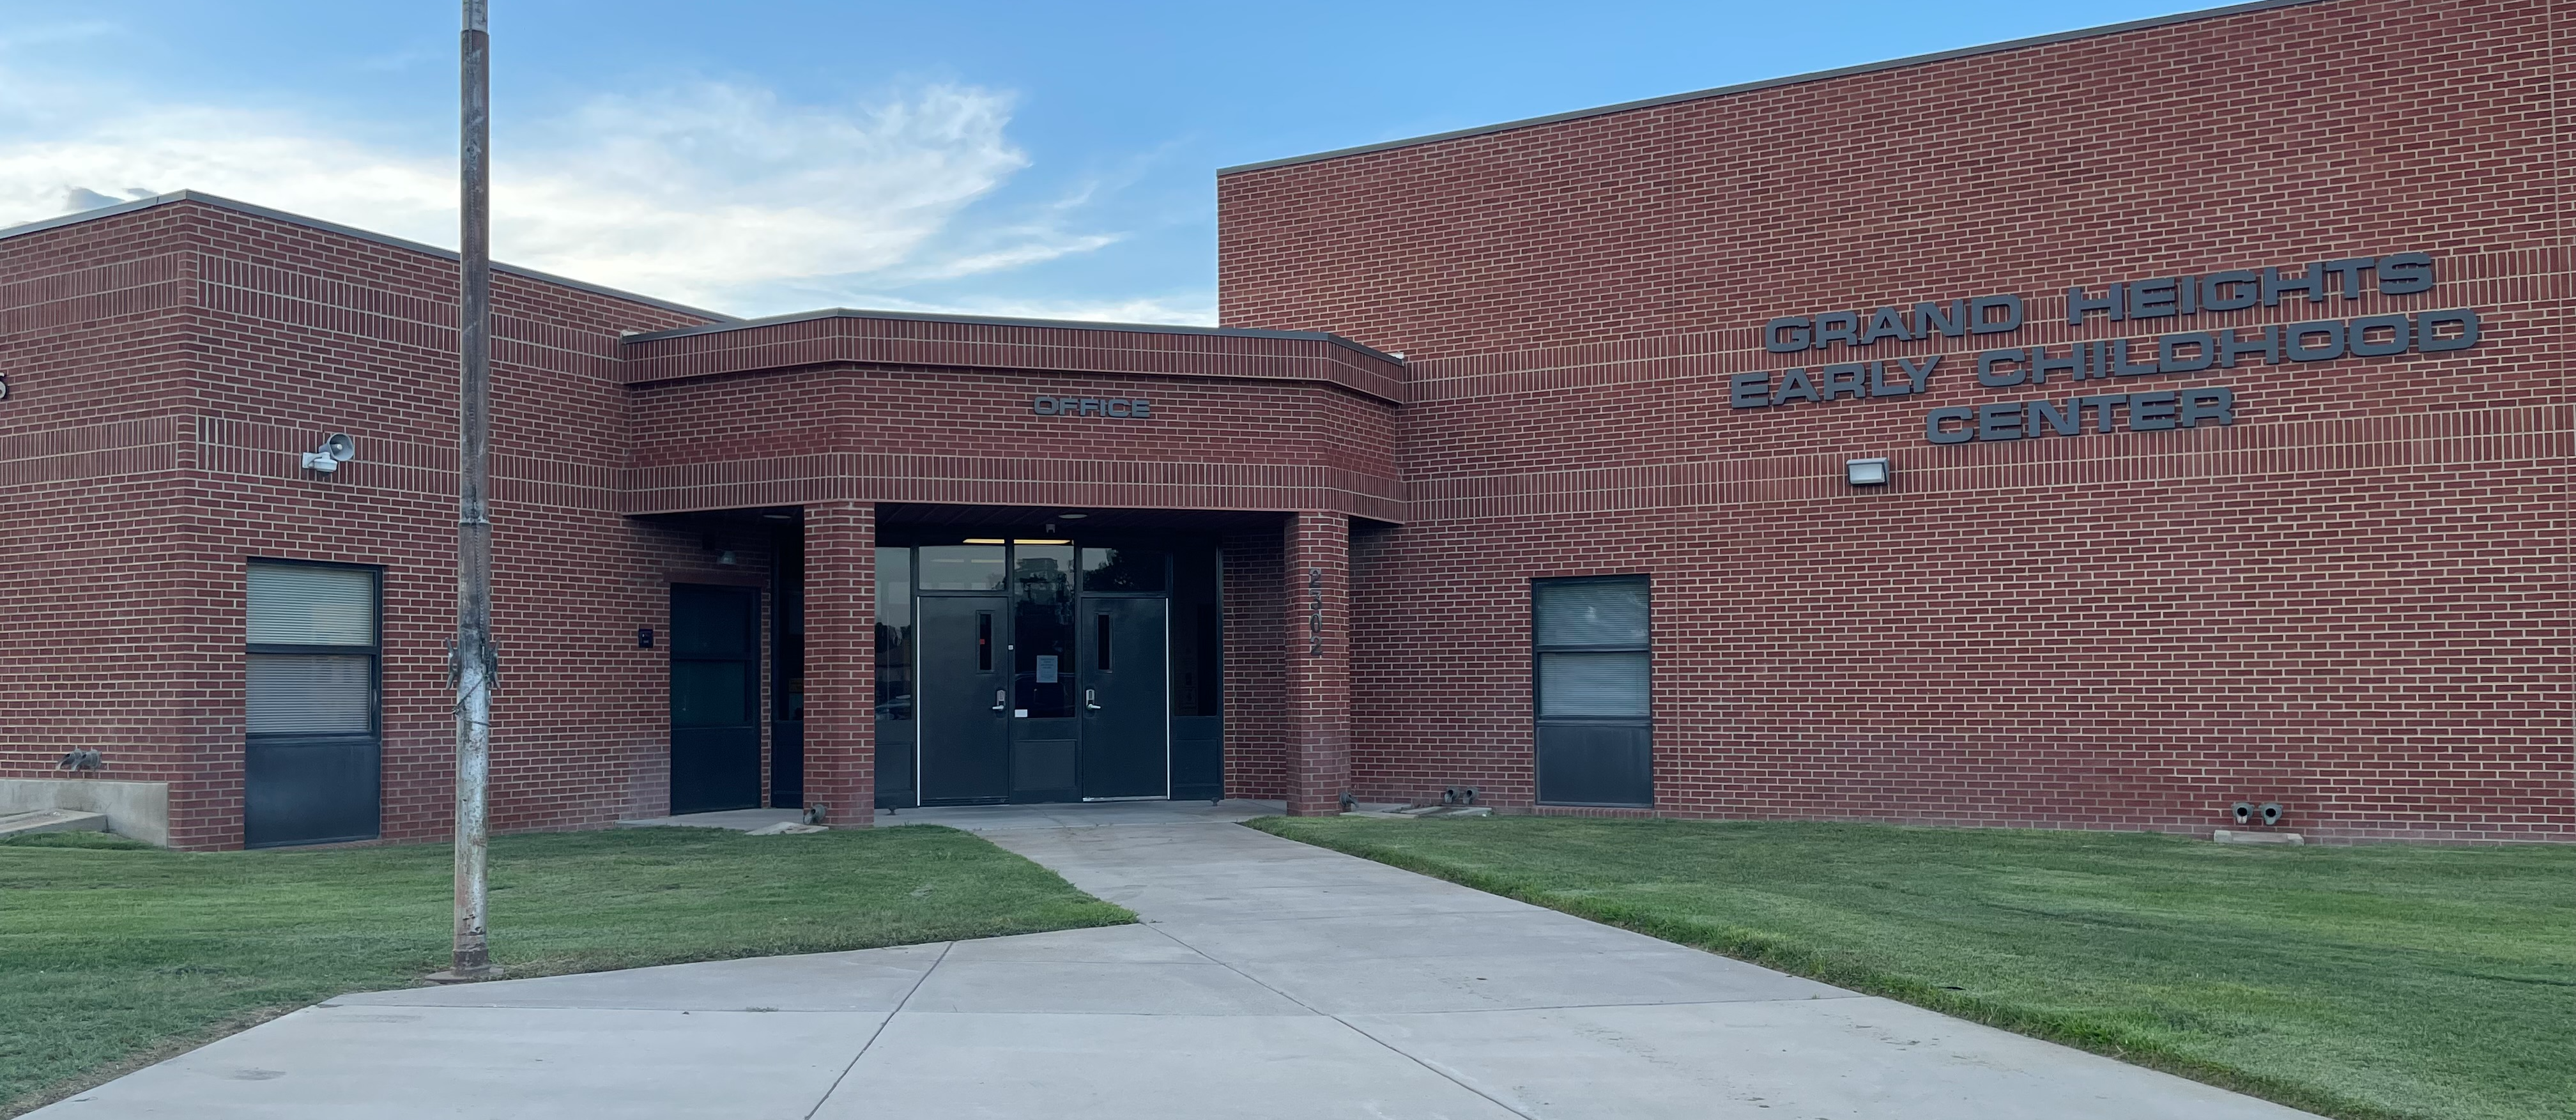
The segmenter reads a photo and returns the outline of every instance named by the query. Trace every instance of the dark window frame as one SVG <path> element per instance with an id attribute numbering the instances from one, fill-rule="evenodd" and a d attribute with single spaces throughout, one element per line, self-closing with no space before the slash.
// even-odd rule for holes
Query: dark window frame
<path id="1" fill-rule="evenodd" d="M 364 733 L 285 734 L 248 732 L 245 708 L 245 739 L 286 745 L 338 743 L 363 738 L 381 743 L 383 732 L 384 590 L 386 568 L 378 565 L 247 556 L 244 571 L 244 620 L 246 640 L 249 621 L 248 569 L 255 567 L 299 567 L 365 571 L 372 581 L 372 643 L 365 646 L 244 642 L 244 656 L 350 656 L 362 649 L 369 660 L 369 730 Z M 245 680 L 245 704 L 249 699 Z"/>
<path id="2" fill-rule="evenodd" d="M 1625 573 L 1605 575 L 1531 578 L 1529 586 L 1530 626 L 1529 695 L 1533 726 L 1532 754 L 1533 800 L 1542 805 L 1651 808 L 1654 803 L 1651 760 L 1653 755 L 1655 682 L 1653 663 L 1655 633 L 1653 579 L 1651 573 Z M 1545 728 L 1560 727 L 1637 729 L 1644 733 L 1648 760 L 1646 797 L 1639 801 L 1614 801 L 1549 799 L 1540 779 L 1542 768 L 1540 757 Z M 1544 713 L 1543 655 L 1566 653 L 1641 653 L 1645 655 L 1647 712 L 1642 717 L 1552 716 Z M 1642 591 L 1646 618 L 1646 634 L 1640 643 L 1547 645 L 1541 641 L 1540 600 L 1543 588 L 1602 584 L 1632 585 Z"/>

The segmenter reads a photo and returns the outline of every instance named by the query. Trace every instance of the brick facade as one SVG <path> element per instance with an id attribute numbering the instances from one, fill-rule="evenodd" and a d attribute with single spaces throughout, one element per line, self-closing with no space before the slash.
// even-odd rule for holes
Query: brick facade
<path id="1" fill-rule="evenodd" d="M 1397 437 L 1410 517 L 1363 549 L 1368 577 L 1355 581 L 1355 781 L 1363 798 L 1418 798 L 1471 782 L 1505 805 L 1530 803 L 1529 578 L 1643 571 L 1655 579 L 1657 810 L 1671 814 L 2206 831 L 2238 800 L 2280 801 L 2309 836 L 2456 840 L 2568 839 L 2576 823 L 2570 744 L 2568 226 L 2554 171 L 2570 153 L 2558 96 L 2567 57 L 2550 33 L 2565 4 L 2332 0 L 2251 10 L 1233 172 L 1220 178 L 1222 312 L 1226 323 L 1330 330 L 1411 358 Z M 2452 307 L 2477 309 L 2485 336 L 2474 349 L 2157 377 L 2154 386 L 2232 385 L 2233 426 L 1933 447 L 1922 434 L 1927 410 L 2046 395 L 1979 387 L 1978 351 Z M 1768 319 L 1992 295 L 2024 294 L 2029 325 L 2007 337 L 1882 341 L 1854 358 L 1945 357 L 1929 393 L 1910 398 L 1731 409 L 1731 376 L 1841 359 L 1766 352 Z M 2434 291 L 2202 315 L 2191 323 L 2065 323 L 2067 288 L 2411 251 L 2433 256 Z M 1845 458 L 1891 456 L 1894 485 L 1857 491 L 1840 478 Z"/>
<path id="2" fill-rule="evenodd" d="M 805 803 L 822 807 L 824 824 L 869 823 L 874 814 L 874 576 L 875 520 L 873 503 L 839 502 L 808 508 L 805 526 L 805 605 L 807 708 L 804 731 Z"/>
<path id="3" fill-rule="evenodd" d="M 1348 516 L 1324 511 L 1300 511 L 1286 526 L 1283 555 L 1286 642 L 1283 717 L 1288 728 L 1286 810 L 1294 816 L 1340 813 L 1342 797 L 1352 791 L 1351 754 L 1354 730 L 1351 711 L 1350 610 L 1351 599 L 1350 524 Z"/>
<path id="4" fill-rule="evenodd" d="M 871 819 L 875 509 L 887 502 L 1399 514 L 1390 396 L 1401 391 L 1401 364 L 1320 336 L 834 316 L 753 325 L 514 271 L 496 283 L 495 431 L 496 623 L 504 665 L 495 713 L 493 821 L 502 830 L 594 827 L 668 808 L 668 648 L 638 648 L 637 628 L 666 632 L 672 583 L 768 585 L 774 529 L 760 520 L 691 517 L 705 511 L 800 509 L 807 576 L 806 796 L 839 825 Z M 444 837 L 449 827 L 452 735 L 443 653 L 453 626 L 455 338 L 451 256 L 223 200 L 180 195 L 0 237 L 0 308 L 9 395 L 0 401 L 0 513 L 18 530 L 0 541 L 0 603 L 19 638 L 0 654 L 0 778 L 54 778 L 63 752 L 89 746 L 107 754 L 105 779 L 171 782 L 174 845 L 217 849 L 242 843 L 244 562 L 252 557 L 336 561 L 384 568 L 382 836 L 394 840 Z M 1031 415 L 1034 395 L 1150 396 L 1156 423 Z M 1233 723 L 1254 758 L 1283 741 L 1278 703 L 1247 677 Z M 334 430 L 356 437 L 359 457 L 329 478 L 301 470 L 297 456 Z M 1230 564 L 1277 569 L 1278 531 L 1237 533 Z M 1235 793 L 1281 796 L 1285 760 L 1244 765 Z M 1230 629 L 1230 648 L 1277 629 L 1266 618 Z M 1276 656 L 1242 647 L 1229 653 L 1248 673 Z M 1234 619 L 1258 599 L 1236 583 Z"/>
<path id="5" fill-rule="evenodd" d="M 875 545 L 922 510 L 1095 511 L 1212 534 L 1223 554 L 1226 790 L 1312 812 L 1475 785 L 1486 804 L 1541 811 L 1533 776 L 1530 580 L 1642 572 L 1654 581 L 1655 814 L 2208 831 L 2236 800 L 2283 802 L 2295 829 L 2328 839 L 2568 840 L 2576 830 L 2569 598 L 2568 228 L 2554 168 L 2568 156 L 2552 2 L 2284 2 L 1227 172 L 1219 183 L 1222 331 L 831 312 L 751 323 L 513 269 L 496 290 L 497 828 L 587 828 L 668 808 L 668 650 L 638 648 L 637 628 L 666 629 L 672 583 L 772 586 L 773 546 L 801 532 L 806 662 L 805 797 L 838 825 L 872 819 Z M 105 751 L 109 778 L 171 782 L 175 845 L 241 844 L 245 559 L 327 559 L 384 568 L 383 836 L 435 840 L 448 829 L 450 725 L 442 655 L 453 610 L 455 271 L 452 255 L 228 201 L 179 194 L 0 233 L 0 618 L 0 778 L 49 777 L 66 749 Z M 2481 316 L 2475 347 L 2003 388 L 1978 384 L 1979 353 L 2224 331 L 2454 308 Z M 2435 285 L 2173 318 L 2066 321 L 2068 289 L 2423 252 Z M 2232 424 L 1931 444 L 1933 410 L 2217 385 L 2233 389 Z M 1830 356 L 1766 350 L 1772 318 L 1914 307 L 2010 293 L 2027 318 L 2010 334 L 1890 338 Z M 1734 407 L 1738 375 L 1939 357 L 1925 392 Z M 1040 414 L 1034 399 L 1151 398 L 1152 420 Z M 356 436 L 359 459 L 326 479 L 296 461 L 332 430 Z M 1845 459 L 1890 457 L 1890 486 L 1846 485 Z"/>

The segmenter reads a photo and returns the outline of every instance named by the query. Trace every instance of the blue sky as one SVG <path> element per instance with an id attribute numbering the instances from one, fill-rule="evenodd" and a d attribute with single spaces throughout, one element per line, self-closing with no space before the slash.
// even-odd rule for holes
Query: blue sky
<path id="1" fill-rule="evenodd" d="M 506 261 L 746 315 L 846 306 L 1167 322 L 1214 320 L 1214 170 L 1218 167 L 2211 6 L 2186 0 L 1724 3 L 977 4 L 568 2 L 495 0 L 495 255 Z M 0 225 L 135 193 L 194 188 L 452 247 L 456 2 L 128 1 L 108 6 L 0 0 Z"/>

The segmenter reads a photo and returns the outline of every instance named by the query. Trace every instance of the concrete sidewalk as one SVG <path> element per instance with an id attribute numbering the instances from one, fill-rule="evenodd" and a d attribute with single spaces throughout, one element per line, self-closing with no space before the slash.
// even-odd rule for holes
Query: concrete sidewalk
<path id="1" fill-rule="evenodd" d="M 2306 1115 L 2194 1083 L 1699 952 L 1233 826 L 1262 807 L 1153 804 L 907 811 L 895 821 L 967 826 L 1145 917 L 1144 925 L 837 954 L 759 959 L 339 997 L 34 1113 L 49 1120 L 78 1117 L 1385 1117 L 2142 1118 L 2279 1119 Z"/>

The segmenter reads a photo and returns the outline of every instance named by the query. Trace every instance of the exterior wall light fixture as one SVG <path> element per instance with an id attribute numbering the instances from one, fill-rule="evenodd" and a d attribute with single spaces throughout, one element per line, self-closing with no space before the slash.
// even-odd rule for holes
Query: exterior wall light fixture
<path id="1" fill-rule="evenodd" d="M 1891 477 L 1890 459 L 1883 457 L 1846 460 L 1846 476 L 1848 484 L 1855 487 L 1886 485 Z"/>

